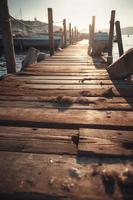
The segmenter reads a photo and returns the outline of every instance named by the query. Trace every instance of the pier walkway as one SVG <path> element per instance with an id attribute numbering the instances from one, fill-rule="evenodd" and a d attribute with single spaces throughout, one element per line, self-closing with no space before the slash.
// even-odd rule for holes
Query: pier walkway
<path id="1" fill-rule="evenodd" d="M 106 70 L 106 64 L 102 58 L 92 58 L 87 55 L 87 51 L 88 45 L 86 41 L 82 41 L 74 45 L 70 46 L 61 52 L 57 52 L 54 56 L 48 58 L 42 62 L 28 66 L 22 71 L 14 75 L 9 75 L 0 81 L 0 183 L 0 199 L 24 199 L 22 200 L 37 199 L 58 199 L 93 200 L 128 199 L 133 199 L 133 193 L 132 189 L 133 183 L 133 89 L 133 83 L 127 80 L 111 80 Z"/>

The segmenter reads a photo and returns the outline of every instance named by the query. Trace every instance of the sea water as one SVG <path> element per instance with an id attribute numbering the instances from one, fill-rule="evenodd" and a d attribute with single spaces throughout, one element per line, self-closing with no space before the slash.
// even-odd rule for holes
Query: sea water
<path id="1" fill-rule="evenodd" d="M 133 35 L 122 35 L 123 44 L 124 52 L 130 49 L 131 48 L 133 48 Z M 16 61 L 17 71 L 21 71 L 20 70 L 22 66 L 22 62 L 24 59 L 26 55 L 26 52 L 21 52 L 23 53 L 16 54 Z M 0 76 L 5 75 L 7 73 L 6 70 L 6 61 L 3 55 L 0 58 Z M 113 61 L 116 61 L 119 57 L 118 47 L 118 43 L 113 43 Z"/>
<path id="2" fill-rule="evenodd" d="M 23 61 L 26 55 L 26 52 L 21 52 L 23 53 L 18 53 L 15 55 L 16 59 L 16 68 L 17 72 L 21 70 L 22 65 L 22 61 Z M 0 60 L 0 77 L 6 74 L 7 74 L 6 65 L 6 61 L 4 55 L 1 55 Z"/>
<path id="3" fill-rule="evenodd" d="M 124 52 L 125 52 L 130 49 L 133 48 L 133 35 L 122 35 L 123 46 Z M 116 61 L 119 57 L 118 47 L 118 43 L 116 42 L 114 42 L 113 45 L 113 61 Z"/>

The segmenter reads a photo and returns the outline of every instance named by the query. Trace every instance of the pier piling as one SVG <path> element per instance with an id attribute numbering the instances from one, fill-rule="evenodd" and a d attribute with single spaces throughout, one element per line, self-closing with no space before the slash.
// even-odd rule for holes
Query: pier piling
<path id="1" fill-rule="evenodd" d="M 63 30 L 64 44 L 64 48 L 67 47 L 67 39 L 66 26 L 66 19 L 64 19 L 63 22 Z"/>
<path id="2" fill-rule="evenodd" d="M 72 46 L 74 42 L 74 32 L 72 27 Z"/>
<path id="3" fill-rule="evenodd" d="M 7 0 L 1 0 L 0 3 L 0 16 L 2 31 L 3 44 L 5 53 L 7 69 L 7 73 L 16 73 L 16 66 L 15 55 L 14 44 L 13 40 L 11 27 L 10 18 L 8 7 L 8 3 Z"/>
<path id="4" fill-rule="evenodd" d="M 76 44 L 77 39 L 77 35 L 76 26 L 74 28 L 74 41 Z"/>
<path id="5" fill-rule="evenodd" d="M 119 55 L 119 56 L 123 55 L 124 52 L 123 47 L 122 38 L 121 33 L 120 22 L 118 21 L 117 20 L 115 24 L 116 28 L 116 34 L 118 43 Z"/>
<path id="6" fill-rule="evenodd" d="M 72 38 L 71 27 L 71 23 L 69 23 L 69 40 L 70 46 L 72 43 Z"/>
<path id="7" fill-rule="evenodd" d="M 114 33 L 114 29 L 115 15 L 115 10 L 112 10 L 111 13 L 110 28 L 109 35 L 108 50 L 108 55 L 107 60 L 109 66 L 112 62 L 113 61 L 112 54 L 113 39 Z"/>
<path id="8" fill-rule="evenodd" d="M 50 56 L 54 55 L 54 42 L 53 27 L 53 13 L 52 8 L 48 8 L 48 23 L 49 37 L 49 46 Z"/>
<path id="9" fill-rule="evenodd" d="M 90 23 L 89 28 L 89 43 L 88 54 L 90 55 L 91 50 L 92 46 L 92 34 L 91 29 L 92 31 L 92 25 Z"/>
<path id="10" fill-rule="evenodd" d="M 91 45 L 93 46 L 94 39 L 95 27 L 95 16 L 92 16 L 92 20 L 91 33 Z"/>

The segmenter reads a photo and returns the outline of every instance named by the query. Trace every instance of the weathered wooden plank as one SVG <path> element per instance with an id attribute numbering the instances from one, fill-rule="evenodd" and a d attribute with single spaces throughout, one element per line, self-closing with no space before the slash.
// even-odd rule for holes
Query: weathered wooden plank
<path id="1" fill-rule="evenodd" d="M 4 80 L 21 80 L 19 81 L 24 80 L 76 80 L 74 81 L 79 80 L 85 79 L 86 81 L 87 79 L 90 80 L 99 80 L 104 78 L 105 77 L 98 75 L 100 76 L 96 75 L 91 75 L 81 76 L 83 75 L 79 76 L 65 76 L 65 75 L 63 76 L 59 75 L 60 76 L 53 75 L 49 76 L 45 75 L 47 76 L 43 75 L 45 76 L 40 76 L 36 75 L 38 76 L 33 76 L 29 75 L 27 76 L 22 74 L 14 77 L 7 78 Z M 110 78 L 106 79 L 104 80 L 110 80 L 108 79 Z M 112 79 L 111 81 L 113 81 Z"/>
<path id="2" fill-rule="evenodd" d="M 92 199 L 102 200 L 119 199 L 132 199 L 133 195 L 132 191 L 133 179 L 132 162 L 127 158 L 120 158 L 121 156 L 128 156 L 132 157 L 132 139 L 133 125 L 133 104 L 133 85 L 120 81 L 113 81 L 114 86 L 110 85 L 111 81 L 106 70 L 104 62 L 98 58 L 97 59 L 87 58 L 87 51 L 88 45 L 72 46 L 54 57 L 33 66 L 28 66 L 25 72 L 19 72 L 16 76 L 8 77 L 0 83 L 0 164 L 0 198 L 3 199 L 63 199 Z M 87 135 L 78 141 L 91 141 L 91 159 L 89 156 L 83 158 L 76 156 L 58 156 L 61 154 L 77 154 L 78 133 L 79 134 L 78 128 L 85 128 L 106 129 L 102 132 L 95 133 L 92 137 Z M 102 154 L 117 156 L 118 158 L 99 158 Z M 98 149 L 101 144 L 105 146 L 105 151 Z M 87 147 L 83 146 L 88 153 Z M 13 153 L 3 151 L 14 151 Z M 50 153 L 49 156 L 43 153 Z M 51 155 L 51 153 L 58 154 L 58 155 Z M 112 111 L 116 109 L 120 109 L 117 111 Z M 15 153 L 15 151 L 19 152 L 25 153 Z M 3 127 L 3 125 L 8 126 L 10 127 Z M 34 154 L 29 153 L 27 152 L 33 152 Z M 45 127 L 41 129 L 38 127 Z"/>
<path id="3" fill-rule="evenodd" d="M 95 69 L 93 70 L 99 70 L 97 69 L 107 71 L 106 69 L 106 65 L 99 62 L 96 63 L 92 62 L 82 62 L 78 61 L 76 62 L 72 61 L 74 62 L 64 60 L 64 61 L 57 60 L 55 61 L 53 60 L 52 62 L 50 61 L 41 62 L 34 65 L 30 65 L 26 67 L 28 68 L 32 68 L 37 67 L 35 68 L 46 67 L 44 66 L 49 67 L 47 66 L 52 67 L 52 66 L 55 67 L 68 67 L 66 66 L 71 67 L 69 66 L 76 68 L 76 67 L 78 68 L 82 68 L 84 67 L 89 69 L 91 70 Z"/>
<path id="4" fill-rule="evenodd" d="M 113 85 L 113 84 L 117 86 L 118 85 L 125 85 L 123 86 L 128 85 L 133 86 L 133 82 L 126 80 L 121 81 L 115 80 L 91 80 L 91 78 L 85 77 L 85 78 L 83 77 L 79 79 L 75 80 L 77 79 L 71 80 L 73 79 L 64 79 L 66 80 L 62 79 L 59 80 L 55 79 L 55 81 L 53 76 L 53 79 L 43 78 L 45 79 L 37 79 L 37 76 L 35 80 L 34 77 L 31 79 L 30 76 L 26 78 L 20 77 L 19 78 L 19 79 L 15 77 L 8 77 L 4 79 L 4 80 L 0 82 L 0 85 L 6 85 L 10 84 L 9 85 L 22 83 L 33 84 L 49 84 L 68 85 L 66 84 L 70 85 L 74 85 L 72 84 L 77 85 L 85 84 L 92 85 Z"/>
<path id="5" fill-rule="evenodd" d="M 61 58 L 63 57 L 51 57 L 53 58 L 49 57 L 44 61 L 49 62 L 54 62 L 52 61 L 57 62 L 55 61 L 60 62 L 60 61 L 63 62 L 67 62 L 65 61 L 69 62 L 73 62 L 71 63 L 76 62 L 74 63 L 78 62 L 82 62 L 81 63 L 83 62 L 86 63 L 93 62 L 93 61 L 87 58 L 88 57 L 83 57 L 83 58 L 79 56 L 80 57 L 75 57 L 77 58 L 70 56 L 72 57 L 66 57 L 68 56 Z M 100 61 L 96 61 L 98 62 L 94 62 L 95 63 L 100 63 Z"/>
<path id="6" fill-rule="evenodd" d="M 116 86 L 112 85 L 91 85 L 79 84 L 78 86 L 76 85 L 70 84 L 72 85 L 65 85 L 57 84 L 59 85 L 53 84 L 54 85 L 50 84 L 32 84 L 34 83 L 30 84 L 26 83 L 21 85 L 22 89 L 23 87 L 33 89 L 42 89 L 47 90 L 45 89 L 62 90 L 60 89 L 67 90 L 87 90 L 87 89 L 91 91 L 91 90 L 96 89 L 96 90 L 100 90 L 103 91 L 101 90 L 107 91 L 105 90 L 112 92 L 110 91 L 114 92 L 117 91 L 123 93 L 121 92 L 127 91 L 128 93 L 128 91 L 132 92 L 133 95 L 133 85 L 114 85 Z"/>
<path id="7" fill-rule="evenodd" d="M 86 73 L 103 75 L 107 75 L 109 74 L 105 71 L 101 72 L 94 72 L 96 71 L 91 72 L 91 70 L 83 68 L 81 69 L 75 68 L 77 67 L 73 68 L 68 68 L 66 67 L 65 69 L 65 67 L 61 69 L 55 67 L 55 68 L 50 67 L 48 68 L 36 68 L 32 67 L 34 68 L 29 67 L 31 68 L 27 68 L 23 71 L 28 72 L 33 72 L 40 73 L 38 72 L 47 73 Z"/>
<path id="8" fill-rule="evenodd" d="M 110 164 L 107 160 L 101 166 L 97 160 L 82 159 L 69 156 L 45 155 L 17 153 L 0 152 L 0 163 L 2 163 L 0 166 L 0 175 L 1 179 L 0 184 L 0 197 L 6 199 L 23 199 L 51 199 L 58 199 L 62 200 L 66 199 L 73 200 L 84 200 L 88 199 L 95 200 L 110 200 L 111 197 L 117 200 L 122 199 L 127 199 L 131 200 L 133 197 L 132 189 L 133 177 L 132 175 L 133 171 L 130 162 L 125 164 L 120 163 L 120 160 Z M 128 172 L 130 175 L 128 176 Z"/>
<path id="9" fill-rule="evenodd" d="M 59 62 L 48 62 L 44 61 L 44 62 L 37 63 L 36 65 L 31 65 L 27 66 L 27 68 L 31 68 L 39 66 L 42 67 L 40 66 L 45 66 L 49 67 L 48 66 L 50 67 L 55 66 L 59 67 L 63 66 L 66 67 L 64 66 L 68 67 L 66 66 L 70 67 L 68 66 L 77 67 L 75 66 L 84 67 L 88 67 L 88 69 L 104 69 L 105 71 L 105 66 L 104 64 L 89 62 L 88 63 L 84 62 L 85 63 L 75 62 L 76 63 L 72 62 L 74 63 L 70 62 L 64 62 L 66 61 L 62 62 L 57 61 Z"/>
<path id="10" fill-rule="evenodd" d="M 74 59 L 72 63 L 70 58 L 66 59 L 58 58 L 58 59 L 48 60 L 47 59 L 37 63 L 35 65 L 31 64 L 26 67 L 41 66 L 46 66 L 53 65 L 59 67 L 57 66 L 61 66 L 62 63 L 62 66 L 68 66 L 72 65 L 73 66 L 77 65 L 78 67 L 82 67 L 82 65 L 87 67 L 88 65 L 88 68 L 93 67 L 93 68 L 97 66 L 101 66 L 104 70 L 108 70 L 105 68 L 107 67 L 105 63 L 100 61 L 96 61 L 96 62 L 92 60 L 84 61 L 84 59 L 80 58 L 79 59 L 75 58 L 75 62 L 74 63 Z M 55 60 L 57 62 L 52 62 Z M 65 61 L 67 60 L 68 62 Z"/>
<path id="11" fill-rule="evenodd" d="M 85 97 L 69 96 L 62 96 L 62 98 L 69 98 L 73 101 L 71 102 L 79 103 L 81 99 L 82 102 L 82 100 L 87 102 L 91 104 L 96 104 L 100 103 L 102 104 L 106 103 L 119 104 L 133 103 L 133 97 L 126 97 L 128 98 L 120 97 L 114 97 L 110 98 L 104 97 Z M 51 102 L 55 101 L 56 98 L 58 98 L 58 96 L 53 96 L 55 95 L 48 97 L 50 96 L 45 95 L 45 96 L 43 95 L 37 96 L 21 95 L 23 96 L 15 95 L 0 95 L 0 100 L 5 100 L 2 102 L 7 101 L 19 101 L 36 102 Z"/>
<path id="12" fill-rule="evenodd" d="M 98 129 L 80 129 L 79 134 L 79 138 L 78 151 L 80 155 L 90 155 L 94 154 L 108 156 L 131 156 L 133 159 L 133 131 L 110 130 Z"/>
<path id="13" fill-rule="evenodd" d="M 129 104 L 130 103 L 121 103 L 115 102 L 117 103 L 111 102 L 110 102 L 103 100 L 103 101 L 101 100 L 92 102 L 87 98 L 86 97 L 74 98 L 68 96 L 60 97 L 56 96 L 58 97 L 53 97 L 41 98 L 40 96 L 40 100 L 38 97 L 38 100 L 34 101 L 34 97 L 32 100 L 27 98 L 27 100 L 23 98 L 23 100 L 17 100 L 16 96 L 14 99 L 14 100 L 9 97 L 8 101 L 6 98 L 3 102 L 3 100 L 0 100 L 0 107 L 11 107 L 30 108 L 55 108 L 60 110 L 69 109 L 89 110 L 118 110 L 133 111 L 133 102 Z"/>
<path id="14" fill-rule="evenodd" d="M 107 111 L 85 110 L 66 110 L 50 109 L 50 110 L 45 108 L 39 109 L 41 108 L 16 108 L 6 107 L 6 109 L 2 107 L 0 107 L 0 122 L 1 126 L 4 122 L 6 125 L 10 123 L 14 125 L 15 126 L 21 124 L 21 126 L 27 126 L 27 125 L 43 127 L 50 126 L 50 122 L 53 127 L 57 126 L 61 128 L 62 126 L 65 127 L 95 127 L 110 128 L 133 129 L 133 111 L 128 112 L 124 111 Z"/>
<path id="15" fill-rule="evenodd" d="M 17 152 L 44 153 L 65 154 L 76 154 L 77 152 L 77 144 L 76 144 L 78 140 L 78 130 L 56 129 L 44 129 L 32 128 L 28 128 L 22 127 L 24 128 L 14 127 L 6 127 L 0 126 L 0 151 L 9 151 L 13 152 L 13 151 Z"/>
<path id="16" fill-rule="evenodd" d="M 52 89 L 52 85 L 51 88 L 38 87 L 38 85 L 29 87 L 16 85 L 15 87 L 10 86 L 9 88 L 9 84 L 6 88 L 5 86 L 0 87 L 0 95 L 21 95 L 21 96 L 25 95 L 29 95 L 33 96 L 37 95 L 52 96 L 75 96 L 94 97 L 105 97 L 109 98 L 116 97 L 124 97 L 126 98 L 133 97 L 133 89 L 131 88 L 126 87 L 125 89 L 124 87 L 122 88 L 117 89 L 114 87 L 102 87 L 98 88 L 96 87 L 90 88 L 87 86 L 88 89 L 80 88 L 81 89 L 77 88 L 76 89 L 72 88 L 65 86 L 65 89 L 57 86 L 53 88 Z M 32 87 L 32 89 L 30 88 Z"/>
<path id="17" fill-rule="evenodd" d="M 88 78 L 81 78 L 83 79 L 75 80 L 27 80 L 23 81 L 22 79 L 22 81 L 27 84 L 57 84 L 61 85 L 59 84 L 66 85 L 68 84 L 72 85 L 70 84 L 78 85 L 82 84 L 93 85 L 115 85 L 113 84 L 118 85 L 129 85 L 133 86 L 133 83 L 130 81 L 121 81 L 113 80 L 115 81 L 107 80 L 91 80 Z M 21 81 L 20 79 L 19 81 Z"/>
<path id="18" fill-rule="evenodd" d="M 28 75 L 30 76 L 18 76 L 14 78 L 10 78 L 9 80 L 11 81 L 12 79 L 13 81 L 16 80 L 23 81 L 32 80 L 30 81 L 35 80 L 39 80 L 37 81 L 42 80 L 40 81 L 45 80 L 43 81 L 47 80 L 45 81 L 49 80 L 53 81 L 57 80 L 56 81 L 58 80 L 61 81 L 59 80 L 64 81 L 62 80 L 66 81 L 70 81 L 68 80 L 77 82 L 79 81 L 84 83 L 85 82 L 90 80 L 97 81 L 97 79 L 100 83 L 100 80 L 110 81 L 110 80 L 106 78 L 107 77 L 100 76 L 102 77 L 96 76 L 90 76 L 92 75 L 88 76 L 32 76 Z M 114 80 L 111 80 L 111 82 L 112 81 Z"/>
<path id="19" fill-rule="evenodd" d="M 57 69 L 62 69 L 60 68 L 66 67 L 70 68 L 71 67 L 80 69 L 84 68 L 86 69 L 93 70 L 93 69 L 97 71 L 99 70 L 100 71 L 106 71 L 107 73 L 106 66 L 104 64 L 98 63 L 88 62 L 90 63 L 84 63 L 76 62 L 78 63 L 59 62 L 60 61 L 56 62 L 49 62 L 43 61 L 45 62 L 40 62 L 36 64 L 33 65 L 33 64 L 28 65 L 27 68 L 27 69 L 30 68 L 28 69 L 33 68 L 42 68 L 40 67 L 44 68 L 46 67 L 47 69 L 47 67 L 51 68 L 53 67 L 57 67 Z"/>
<path id="20" fill-rule="evenodd" d="M 70 53 L 66 52 L 62 52 L 63 54 L 61 54 L 57 53 L 53 56 L 51 57 L 54 59 L 62 58 L 60 59 L 64 58 L 68 58 L 66 59 L 71 58 L 69 59 L 74 58 L 78 58 L 79 60 L 79 54 L 75 55 L 74 55 Z M 80 55 L 80 58 L 83 59 L 84 59 L 84 58 L 89 60 L 92 61 L 93 59 L 92 58 L 87 56 L 88 55 Z M 65 56 L 64 53 L 66 54 Z M 98 61 L 99 61 L 99 60 L 98 59 Z"/>
<path id="21" fill-rule="evenodd" d="M 29 75 L 32 76 L 86 76 L 90 77 L 88 76 L 94 77 L 101 78 L 101 79 L 105 77 L 106 79 L 110 79 L 109 78 L 108 74 L 104 75 L 106 74 L 92 73 L 89 74 L 89 73 L 80 72 L 79 74 L 79 72 L 75 73 L 71 72 L 73 73 L 69 72 L 71 73 L 65 72 L 67 73 L 62 72 L 64 73 L 59 72 L 59 73 L 54 72 L 53 74 L 53 72 L 49 73 L 48 71 L 48 73 L 41 71 L 42 72 L 37 71 L 39 72 L 31 71 L 26 71 L 22 72 L 18 72 L 17 75 L 22 76 L 24 75 L 29 76 Z"/>

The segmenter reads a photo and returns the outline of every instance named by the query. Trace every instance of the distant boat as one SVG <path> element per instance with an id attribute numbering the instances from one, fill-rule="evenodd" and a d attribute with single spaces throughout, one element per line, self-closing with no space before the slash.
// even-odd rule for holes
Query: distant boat
<path id="1" fill-rule="evenodd" d="M 48 50 L 49 48 L 49 37 L 48 33 L 44 34 L 29 35 L 25 35 L 25 36 L 20 34 L 16 35 L 13 37 L 14 41 L 14 45 L 15 49 L 27 49 L 31 47 L 35 47 L 33 48 Z M 62 38 L 61 34 L 54 34 L 54 48 L 57 49 L 61 46 L 61 38 Z M 2 35 L 0 38 L 0 47 L 3 47 L 2 40 Z"/>
<path id="2" fill-rule="evenodd" d="M 94 40 L 99 41 L 108 41 L 109 39 L 109 34 L 107 32 L 103 32 L 99 31 L 100 32 L 96 32 L 94 35 Z"/>

